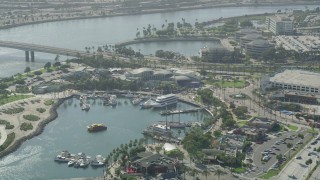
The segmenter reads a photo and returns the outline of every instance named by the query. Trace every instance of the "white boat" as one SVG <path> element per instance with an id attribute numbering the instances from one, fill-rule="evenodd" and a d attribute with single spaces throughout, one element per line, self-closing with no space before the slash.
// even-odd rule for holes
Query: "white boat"
<path id="1" fill-rule="evenodd" d="M 68 162 L 68 166 L 70 166 L 75 165 L 73 164 L 77 161 L 73 160 L 71 160 Z"/>
<path id="2" fill-rule="evenodd" d="M 143 100 L 143 98 L 137 97 L 133 99 L 132 102 L 133 105 L 137 105 L 141 103 Z"/>
<path id="3" fill-rule="evenodd" d="M 129 93 L 122 95 L 125 97 L 130 98 L 134 98 L 136 96 L 130 92 L 127 92 Z"/>
<path id="4" fill-rule="evenodd" d="M 90 109 L 90 105 L 88 104 L 83 104 L 81 108 L 83 110 L 89 111 L 88 110 Z"/>
<path id="5" fill-rule="evenodd" d="M 115 95 L 111 95 L 109 99 L 109 105 L 114 106 L 118 105 L 117 104 L 117 96 Z"/>
<path id="6" fill-rule="evenodd" d="M 155 104 L 156 106 L 156 102 L 154 100 L 150 99 L 149 99 L 145 102 L 140 104 L 140 107 L 143 109 L 145 109 L 152 108 Z"/>
<path id="7" fill-rule="evenodd" d="M 165 107 L 166 106 L 176 104 L 178 101 L 178 97 L 174 94 L 168 94 L 166 95 L 158 96 L 155 101 L 154 105 L 152 106 L 155 108 Z"/>

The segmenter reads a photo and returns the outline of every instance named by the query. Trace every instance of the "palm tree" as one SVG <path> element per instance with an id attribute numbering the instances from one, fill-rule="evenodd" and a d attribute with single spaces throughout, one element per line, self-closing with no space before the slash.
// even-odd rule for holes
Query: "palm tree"
<path id="1" fill-rule="evenodd" d="M 209 172 L 207 168 L 203 170 L 202 175 L 204 175 L 206 178 L 206 180 L 207 180 L 207 177 L 207 176 L 211 174 L 210 171 Z"/>
<path id="2" fill-rule="evenodd" d="M 223 175 L 228 174 L 226 172 L 220 169 L 217 169 L 214 171 L 214 175 L 218 176 L 218 180 L 219 180 L 221 175 Z"/>
<path id="3" fill-rule="evenodd" d="M 195 178 L 195 176 L 199 174 L 199 171 L 196 169 L 190 169 L 192 170 L 188 171 L 188 174 L 192 176 L 193 178 L 194 180 Z"/>

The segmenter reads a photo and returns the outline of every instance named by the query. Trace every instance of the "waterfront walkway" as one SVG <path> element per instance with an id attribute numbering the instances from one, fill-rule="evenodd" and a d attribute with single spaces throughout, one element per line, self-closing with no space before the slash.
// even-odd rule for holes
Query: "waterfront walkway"
<path id="1" fill-rule="evenodd" d="M 5 125 L 0 125 L 0 146 L 6 141 L 7 137 L 7 132 L 5 130 Z"/>

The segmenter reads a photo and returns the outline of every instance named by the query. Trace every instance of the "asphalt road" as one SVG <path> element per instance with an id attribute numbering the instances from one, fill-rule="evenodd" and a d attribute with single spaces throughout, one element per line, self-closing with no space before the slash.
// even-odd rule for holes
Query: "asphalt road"
<path id="1" fill-rule="evenodd" d="M 253 163 L 257 167 L 256 171 L 248 175 L 250 178 L 267 171 L 278 161 L 275 156 L 279 154 L 286 155 L 288 159 L 290 155 L 294 153 L 294 151 L 289 149 L 291 149 L 292 148 L 287 148 L 287 144 L 284 144 L 280 143 L 280 145 L 276 145 L 276 141 L 280 141 L 280 139 L 284 139 L 289 136 L 292 135 L 296 135 L 296 136 L 300 133 L 304 134 L 305 136 L 303 140 L 303 143 L 305 143 L 310 135 L 306 135 L 307 133 L 306 131 L 302 130 L 296 132 L 290 131 L 286 133 L 283 132 L 281 136 L 277 137 L 271 135 L 268 137 L 272 138 L 266 142 L 260 145 L 255 144 L 253 147 L 253 157 L 252 155 Z M 269 161 L 265 162 L 261 161 L 261 158 L 264 156 L 260 153 L 268 149 L 269 149 L 276 153 L 276 155 L 271 155 L 273 154 L 268 155 L 272 158 Z M 295 139 L 291 140 L 288 139 L 284 142 L 293 144 L 293 148 L 297 143 L 297 142 L 301 140 L 300 138 L 293 138 Z M 274 145 L 281 150 L 276 150 L 271 147 Z M 298 146 L 296 147 L 300 146 L 302 145 L 296 145 Z"/>
<path id="2" fill-rule="evenodd" d="M 308 174 L 316 164 L 316 161 L 319 160 L 319 153 L 318 153 L 315 151 L 313 151 L 314 148 L 318 148 L 320 143 L 318 141 L 318 143 L 314 145 L 310 145 L 313 140 L 309 143 L 308 143 L 306 147 L 300 152 L 295 156 L 301 156 L 302 159 L 298 159 L 294 158 L 289 163 L 276 178 L 277 179 L 285 180 L 286 179 L 304 179 L 306 178 Z M 306 161 L 309 159 L 312 159 L 312 164 L 308 165 L 306 165 Z M 313 154 L 308 154 L 311 152 Z M 307 147 L 311 146 L 310 147 L 310 148 Z"/>

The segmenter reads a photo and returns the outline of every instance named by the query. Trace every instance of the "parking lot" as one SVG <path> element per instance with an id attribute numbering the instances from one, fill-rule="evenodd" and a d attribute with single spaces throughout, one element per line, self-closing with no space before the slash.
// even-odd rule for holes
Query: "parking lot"
<path id="1" fill-rule="evenodd" d="M 284 168 L 282 172 L 277 178 L 278 179 L 304 179 L 308 176 L 307 175 L 315 165 L 317 160 L 319 160 L 319 156 L 317 151 L 313 150 L 318 148 L 320 143 L 318 142 L 320 139 L 319 137 L 318 140 L 312 140 L 302 151 L 298 153 L 288 165 Z M 306 165 L 306 161 L 311 158 L 312 162 L 310 165 Z"/>
<path id="2" fill-rule="evenodd" d="M 252 157 L 253 163 L 256 167 L 256 170 L 247 175 L 251 177 L 255 175 L 260 174 L 267 171 L 271 168 L 277 168 L 276 164 L 278 160 L 277 161 L 276 155 L 280 154 L 284 155 L 288 158 L 301 146 L 306 143 L 307 139 L 309 139 L 311 135 L 309 134 L 304 130 L 301 130 L 297 132 L 284 132 L 280 134 L 282 135 L 276 136 L 274 135 L 276 134 L 269 134 L 270 140 L 259 145 L 258 144 L 254 144 L 252 153 L 253 151 Z M 299 137 L 298 138 L 298 134 L 302 134 L 305 136 L 303 140 Z M 292 148 L 288 148 L 287 145 L 288 143 L 292 144 Z M 262 158 L 266 156 L 268 156 L 265 161 L 262 161 Z"/>

